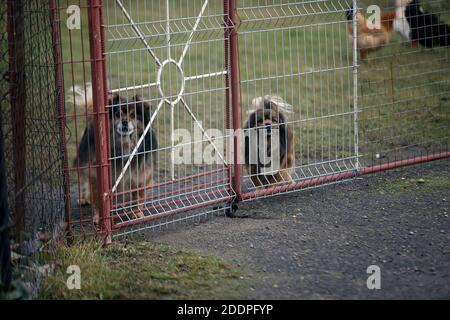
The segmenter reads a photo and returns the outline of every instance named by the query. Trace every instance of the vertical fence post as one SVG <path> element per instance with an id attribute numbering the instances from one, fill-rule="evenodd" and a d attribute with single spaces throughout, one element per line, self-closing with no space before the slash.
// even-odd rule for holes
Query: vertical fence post
<path id="1" fill-rule="evenodd" d="M 239 80 L 238 47 L 238 38 L 236 22 L 236 0 L 227 0 L 224 7 L 228 7 L 228 20 L 230 30 L 229 33 L 229 52 L 227 53 L 229 58 L 229 64 L 231 95 L 231 123 L 233 131 L 233 151 L 234 155 L 233 164 L 234 171 L 232 177 L 232 187 L 236 195 L 238 202 L 241 198 L 242 190 L 241 192 L 242 169 L 240 154 L 240 137 L 237 133 L 241 127 L 241 112 L 239 102 Z"/>
<path id="2" fill-rule="evenodd" d="M 61 144 L 61 157 L 63 169 L 63 188 L 64 196 L 65 218 L 69 235 L 70 233 L 70 190 L 68 172 L 68 159 L 67 155 L 66 132 L 65 104 L 64 99 L 64 83 L 62 59 L 61 44 L 61 37 L 60 33 L 58 7 L 56 0 L 49 0 L 50 20 L 51 20 L 52 38 L 53 53 L 55 66 L 55 86 L 56 90 L 55 94 L 57 106 L 58 120 Z"/>
<path id="3" fill-rule="evenodd" d="M 1 118 L 2 115 L 0 111 L 0 287 L 9 288 L 11 284 L 12 276 L 11 259 L 10 236 L 9 229 L 10 225 L 9 218 L 9 212 L 7 200 L 7 193 L 6 170 L 4 149 L 3 131 L 2 126 L 3 122 Z"/>
<path id="4" fill-rule="evenodd" d="M 229 17 L 229 0 L 223 0 L 224 24 L 224 65 L 226 72 L 225 77 L 225 113 L 226 111 L 225 120 L 226 124 L 227 134 L 230 134 L 232 127 L 232 120 L 231 95 L 230 72 L 230 57 L 229 53 L 230 43 L 229 38 L 230 32 L 229 32 L 231 23 Z M 232 166 L 233 160 L 231 156 L 233 152 L 232 150 L 233 146 L 233 137 L 232 135 L 227 138 L 227 161 L 229 165 L 227 169 L 229 180 L 231 186 L 231 182 L 233 170 Z"/>
<path id="5" fill-rule="evenodd" d="M 358 10 L 358 0 L 353 0 L 353 18 L 352 22 L 353 28 L 353 63 L 353 100 L 354 122 L 354 144 L 356 160 L 355 166 L 357 171 L 360 169 L 359 158 L 359 134 L 358 111 L 359 113 L 358 104 L 358 50 L 357 46 L 358 34 L 357 14 Z"/>
<path id="6" fill-rule="evenodd" d="M 14 211 L 15 237 L 18 242 L 21 241 L 25 218 L 25 198 L 26 172 L 26 138 L 25 125 L 26 119 L 25 114 L 26 110 L 25 73 L 25 56 L 24 13 L 24 4 L 23 0 L 8 0 L 7 4 L 8 24 L 8 43 L 9 65 L 10 94 L 11 114 L 13 141 L 14 177 Z"/>
<path id="7" fill-rule="evenodd" d="M 104 49 L 104 41 L 102 23 L 102 0 L 88 0 L 88 9 L 89 32 L 93 97 L 94 128 L 96 151 L 97 179 L 97 183 L 99 212 L 101 221 L 100 225 L 102 233 L 105 235 L 104 241 L 104 245 L 111 243 L 112 232 L 111 209 L 111 186 L 109 156 L 110 149 L 109 144 L 109 120 L 108 111 L 106 107 L 107 101 L 107 94 L 106 73 Z"/>

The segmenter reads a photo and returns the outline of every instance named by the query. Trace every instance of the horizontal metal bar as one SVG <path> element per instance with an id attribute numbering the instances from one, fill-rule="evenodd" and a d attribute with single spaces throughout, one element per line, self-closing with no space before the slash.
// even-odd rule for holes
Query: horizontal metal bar
<path id="1" fill-rule="evenodd" d="M 153 202 L 160 201 L 166 201 L 174 197 L 180 197 L 180 194 L 185 194 L 197 192 L 201 192 L 207 189 L 223 186 L 226 186 L 227 184 L 228 177 L 220 179 L 213 180 L 200 184 L 191 186 L 191 187 L 180 188 L 176 190 L 168 191 L 160 193 L 155 193 L 153 196 L 145 198 L 140 198 L 138 203 L 134 200 L 125 201 L 118 204 L 113 205 L 112 210 L 113 211 L 121 210 L 124 207 L 137 207 L 141 205 L 153 205 Z M 147 192 L 153 194 L 153 192 L 149 191 Z M 127 194 L 125 191 L 121 194 Z M 145 188 L 138 188 L 142 190 Z"/>
<path id="2" fill-rule="evenodd" d="M 155 87 L 159 84 L 155 82 L 152 83 L 150 83 L 133 86 L 128 87 L 124 87 L 116 89 L 110 90 L 109 93 L 115 93 L 123 91 L 137 90 L 140 89 L 152 87 Z"/>
<path id="3" fill-rule="evenodd" d="M 359 172 L 360 175 L 365 174 L 369 174 L 378 172 L 388 170 L 394 169 L 406 166 L 432 161 L 446 158 L 450 158 L 450 151 L 446 152 L 440 153 L 424 156 L 415 157 L 408 159 L 395 161 L 364 168 L 362 168 Z"/>
<path id="4" fill-rule="evenodd" d="M 347 172 L 329 175 L 316 178 L 312 178 L 271 188 L 258 190 L 251 192 L 244 193 L 242 196 L 242 200 L 247 200 L 259 197 L 267 196 L 309 187 L 321 185 L 351 178 L 361 175 L 373 173 L 421 163 L 446 158 L 450 158 L 450 151 L 447 152 L 412 158 L 409 159 L 396 161 L 387 163 L 364 168 L 362 168 L 358 171 L 354 170 Z"/>
<path id="5" fill-rule="evenodd" d="M 243 200 L 247 200 L 281 193 L 320 185 L 340 180 L 348 179 L 356 176 L 357 174 L 356 169 L 351 171 L 335 174 L 302 180 L 302 181 L 276 186 L 272 188 L 262 189 L 251 192 L 244 193 L 241 198 Z"/>
<path id="6" fill-rule="evenodd" d="M 133 225 L 138 224 L 146 223 L 157 219 L 161 219 L 166 217 L 187 211 L 204 207 L 213 205 L 214 204 L 226 202 L 232 200 L 234 196 L 226 196 L 216 199 L 184 207 L 176 209 L 159 214 L 150 215 L 143 218 L 126 221 L 118 223 L 113 226 L 115 230 L 129 226 Z M 130 213 L 134 215 L 131 211 Z"/>
<path id="7" fill-rule="evenodd" d="M 158 86 L 158 82 L 151 82 L 153 83 L 142 84 L 134 86 L 125 87 L 109 90 L 109 93 L 115 93 L 125 91 L 136 90 L 146 88 L 154 87 Z M 226 75 L 228 71 L 219 71 L 219 72 L 197 75 L 185 77 L 185 81 L 191 81 L 205 78 L 219 76 Z"/>
<path id="8" fill-rule="evenodd" d="M 227 70 L 223 71 L 212 73 L 200 75 L 191 76 L 185 77 L 185 81 L 197 80 L 200 79 L 210 77 L 225 75 L 227 74 Z"/>
<path id="9" fill-rule="evenodd" d="M 139 188 L 135 188 L 124 191 L 116 192 L 112 193 L 112 196 L 115 197 L 127 194 L 133 192 L 141 191 L 146 190 L 149 192 L 152 192 L 149 190 L 156 189 L 173 184 L 182 182 L 186 183 L 187 180 L 197 179 L 206 176 L 214 174 L 218 174 L 227 170 L 228 170 L 227 166 L 219 169 L 207 171 L 200 173 L 192 175 L 182 177 L 156 184 L 152 184 L 151 186 L 147 186 Z"/>
<path id="10" fill-rule="evenodd" d="M 178 208 L 180 207 L 179 204 L 183 207 L 188 207 L 192 205 L 191 199 L 197 201 L 197 198 L 202 198 L 206 196 L 216 195 L 218 193 L 222 196 L 223 192 L 229 194 L 228 189 L 226 184 L 223 185 L 213 186 L 207 189 L 199 190 L 195 190 L 187 193 L 180 196 L 180 195 L 174 197 L 168 196 L 167 197 L 158 199 L 157 201 L 141 203 L 140 205 L 135 203 L 130 203 L 133 201 L 129 201 L 127 206 L 124 202 L 121 207 L 116 207 L 111 213 L 116 217 L 121 218 L 128 215 L 129 212 L 142 211 L 147 211 L 153 214 L 159 214 L 159 209 L 164 211 L 166 207 L 176 206 Z M 183 203 L 188 202 L 190 203 L 187 205 Z M 152 213 L 151 210 L 157 211 Z"/>

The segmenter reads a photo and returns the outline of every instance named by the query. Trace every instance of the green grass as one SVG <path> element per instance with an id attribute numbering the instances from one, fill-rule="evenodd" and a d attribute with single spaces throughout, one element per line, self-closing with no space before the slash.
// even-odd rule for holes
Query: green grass
<path id="1" fill-rule="evenodd" d="M 396 194 L 399 193 L 406 193 L 414 191 L 425 192 L 442 191 L 446 191 L 450 190 L 450 173 L 446 173 L 438 176 L 434 175 L 427 175 L 422 177 L 410 178 L 403 178 L 396 180 L 394 180 L 384 184 L 380 191 L 384 193 Z"/>
<path id="2" fill-rule="evenodd" d="M 207 256 L 176 250 L 164 245 L 152 244 L 144 242 L 138 242 L 125 244 L 118 242 L 103 250 L 96 241 L 84 241 L 70 247 L 62 246 L 57 255 L 56 268 L 51 276 L 46 279 L 39 298 L 44 299 L 238 299 L 245 298 L 244 290 L 240 283 L 238 271 L 232 266 L 215 257 Z M 66 284 L 68 275 L 66 271 L 69 265 L 79 265 L 81 272 L 81 290 L 68 290 Z"/>

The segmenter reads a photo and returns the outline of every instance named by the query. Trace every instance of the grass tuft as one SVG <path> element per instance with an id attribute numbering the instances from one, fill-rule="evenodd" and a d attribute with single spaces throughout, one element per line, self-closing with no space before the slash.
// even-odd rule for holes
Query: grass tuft
<path id="1" fill-rule="evenodd" d="M 393 180 L 392 182 L 384 184 L 382 188 L 382 192 L 387 193 L 405 193 L 411 191 L 416 191 L 429 192 L 443 190 L 450 190 L 450 172 L 439 176 L 431 175 L 421 177 L 411 178 L 402 178 L 398 180 Z"/>
<path id="2" fill-rule="evenodd" d="M 235 299 L 244 298 L 237 271 L 230 265 L 217 258 L 173 249 L 167 246 L 142 242 L 130 244 L 116 243 L 103 250 L 96 241 L 79 242 L 71 247 L 64 246 L 60 250 L 54 273 L 47 279 L 40 296 L 43 299 L 207 299 Z M 81 270 L 81 290 L 67 290 L 66 281 L 69 276 L 66 272 L 68 265 L 78 265 Z"/>

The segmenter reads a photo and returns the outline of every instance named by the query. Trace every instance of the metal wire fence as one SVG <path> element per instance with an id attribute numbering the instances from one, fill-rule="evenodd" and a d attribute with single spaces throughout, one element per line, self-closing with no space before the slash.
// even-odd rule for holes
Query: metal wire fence
<path id="1" fill-rule="evenodd" d="M 254 110 L 253 98 L 268 95 L 280 97 L 293 107 L 289 112 L 284 112 L 285 122 L 292 135 L 290 173 L 275 183 L 275 187 L 291 184 L 294 189 L 294 183 L 349 172 L 355 172 L 358 167 L 358 148 L 355 129 L 358 111 L 354 98 L 357 93 L 354 86 L 357 67 L 353 43 L 347 40 L 347 20 L 344 13 L 352 6 L 352 1 L 285 1 L 267 2 L 263 5 L 257 1 L 239 1 L 238 13 L 240 18 L 239 33 L 240 74 L 242 117 L 247 119 Z M 244 178 L 243 197 L 249 199 L 260 196 L 266 196 L 277 192 L 277 187 L 259 192 L 264 177 L 258 167 L 253 170 L 248 170 Z"/>
<path id="2" fill-rule="evenodd" d="M 1 117 L 4 140 L 4 152 L 6 163 L 7 200 L 9 207 L 11 226 L 1 226 L 8 229 L 11 227 L 14 271 L 14 279 L 20 279 L 27 286 L 31 293 L 35 292 L 43 275 L 40 270 L 41 263 L 46 263 L 45 257 L 52 246 L 52 242 L 64 227 L 64 205 L 65 201 L 63 164 L 64 152 L 62 147 L 59 109 L 62 91 L 56 85 L 57 72 L 54 51 L 56 35 L 51 27 L 51 13 L 48 2 L 36 1 L 9 1 L 1 3 L 1 67 L 2 77 L 0 81 L 1 94 Z"/>
<path id="3" fill-rule="evenodd" d="M 437 21 L 431 21 L 431 14 L 446 24 L 450 23 L 450 7 L 448 2 L 433 0 L 419 2 L 425 13 L 411 12 L 415 7 L 407 1 L 376 1 L 384 13 L 397 13 L 398 18 L 394 21 L 389 41 L 377 52 L 368 56 L 366 60 L 360 63 L 359 78 L 360 140 L 361 163 L 365 166 L 379 166 L 385 164 L 399 162 L 407 159 L 425 157 L 448 152 L 450 139 L 449 118 L 450 76 L 450 45 L 448 41 L 439 46 L 428 47 L 422 44 L 430 39 L 449 38 L 450 27 L 440 33 Z M 361 1 L 361 5 L 369 6 L 374 1 Z M 404 36 L 409 29 L 409 37 Z M 423 30 L 425 34 L 419 34 Z"/>

